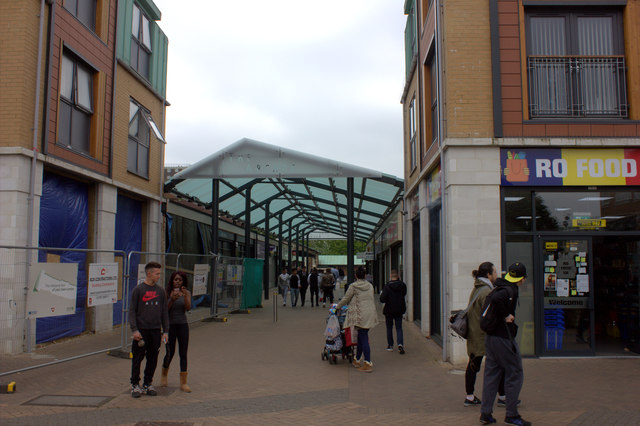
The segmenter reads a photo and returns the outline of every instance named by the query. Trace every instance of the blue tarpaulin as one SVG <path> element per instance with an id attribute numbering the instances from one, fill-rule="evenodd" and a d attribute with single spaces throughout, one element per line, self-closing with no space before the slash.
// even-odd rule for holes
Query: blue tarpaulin
<path id="1" fill-rule="evenodd" d="M 114 249 L 124 251 L 128 253 L 132 251 L 142 251 L 142 202 L 127 197 L 122 195 L 118 195 L 117 202 L 117 208 L 115 230 L 115 238 Z M 138 266 L 140 259 L 140 254 L 134 254 L 130 258 L 131 262 L 129 266 L 129 292 L 137 285 Z M 113 306 L 113 325 L 121 324 L 122 320 L 122 308 L 123 302 L 120 298 Z M 122 293 L 124 296 L 124 288 Z M 127 320 L 125 317 L 125 324 Z"/>

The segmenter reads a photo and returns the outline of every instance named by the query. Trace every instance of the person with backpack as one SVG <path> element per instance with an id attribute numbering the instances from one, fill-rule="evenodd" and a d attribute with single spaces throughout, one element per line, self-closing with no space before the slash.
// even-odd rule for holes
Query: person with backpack
<path id="1" fill-rule="evenodd" d="M 519 415 L 517 407 L 519 394 L 523 384 L 523 372 L 522 361 L 518 345 L 515 340 L 518 327 L 515 322 L 515 312 L 518 301 L 519 288 L 524 282 L 526 278 L 526 268 L 524 264 L 517 262 L 509 266 L 508 271 L 504 278 L 496 278 L 495 287 L 487 296 L 483 306 L 480 321 L 481 328 L 486 333 L 485 342 L 486 357 L 482 398 L 480 422 L 484 424 L 497 423 L 496 419 L 492 415 L 494 402 L 500 382 L 504 378 L 504 384 L 506 396 L 506 410 L 505 423 L 510 425 L 523 426 L 530 426 L 531 422 L 526 421 Z"/>
<path id="2" fill-rule="evenodd" d="M 474 395 L 475 385 L 477 374 L 480 370 L 483 358 L 485 354 L 485 332 L 481 329 L 480 324 L 481 312 L 487 296 L 494 288 L 493 284 L 499 276 L 493 263 L 489 262 L 483 262 L 472 273 L 474 280 L 474 288 L 469 297 L 468 311 L 467 316 L 468 331 L 467 338 L 467 351 L 469 359 L 465 374 L 465 381 L 466 397 L 464 401 L 464 407 L 480 406 L 482 401 Z M 498 405 L 505 405 L 504 380 L 501 380 L 498 392 Z"/>
<path id="3" fill-rule="evenodd" d="M 407 292 L 407 288 L 405 283 L 399 279 L 397 269 L 392 269 L 390 273 L 391 280 L 385 285 L 380 296 L 380 302 L 385 304 L 383 310 L 383 314 L 385 315 L 387 335 L 387 351 L 393 351 L 394 342 L 393 339 L 393 326 L 395 321 L 396 334 L 399 353 L 404 354 L 405 352 L 403 342 L 402 317 L 406 311 L 406 306 L 405 297 Z"/>
<path id="4" fill-rule="evenodd" d="M 335 287 L 335 278 L 332 273 L 330 268 L 326 268 L 325 272 L 322 276 L 320 285 L 323 292 L 323 306 L 324 308 L 328 298 L 330 304 L 334 304 L 334 295 L 333 291 Z"/>

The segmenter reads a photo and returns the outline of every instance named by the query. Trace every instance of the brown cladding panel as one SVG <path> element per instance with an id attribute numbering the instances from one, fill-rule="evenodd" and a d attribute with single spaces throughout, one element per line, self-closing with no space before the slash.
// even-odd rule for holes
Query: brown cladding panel
<path id="1" fill-rule="evenodd" d="M 560 124 L 546 124 L 546 136 L 551 137 L 565 137 L 569 136 L 569 124 L 564 124 L 558 123 Z"/>
<path id="2" fill-rule="evenodd" d="M 522 137 L 523 135 L 523 128 L 522 124 L 509 124 L 505 123 L 503 126 L 503 130 L 505 138 L 506 137 Z"/>
<path id="3" fill-rule="evenodd" d="M 572 137 L 587 137 L 591 136 L 591 125 L 587 123 L 583 124 L 573 124 L 569 125 L 569 136 Z"/>

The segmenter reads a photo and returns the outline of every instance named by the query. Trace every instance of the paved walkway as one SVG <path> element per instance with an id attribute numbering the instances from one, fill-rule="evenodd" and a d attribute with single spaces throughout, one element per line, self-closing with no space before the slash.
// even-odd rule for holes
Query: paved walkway
<path id="1" fill-rule="evenodd" d="M 174 358 L 168 388 L 160 388 L 158 397 L 131 398 L 129 392 L 130 361 L 101 354 L 0 378 L 1 382 L 16 381 L 16 393 L 0 395 L 0 424 L 5 425 L 189 425 L 242 425 L 265 424 L 317 425 L 337 422 L 344 423 L 407 425 L 478 425 L 479 408 L 463 408 L 464 388 L 463 367 L 439 362 L 441 348 L 422 336 L 413 324 L 404 323 L 406 355 L 386 351 L 385 329 L 382 323 L 370 333 L 374 371 L 371 375 L 358 372 L 344 360 L 333 366 L 321 360 L 322 336 L 327 310 L 308 306 L 295 308 L 278 306 L 278 322 L 273 321 L 272 300 L 261 309 L 252 309 L 249 315 L 231 315 L 226 323 L 192 323 L 189 356 L 189 383 L 194 391 L 187 395 L 178 389 L 178 358 Z M 640 407 L 636 390 L 640 381 L 640 359 L 526 359 L 525 364 L 525 383 L 522 395 L 521 415 L 537 425 L 640 425 Z M 62 407 L 25 404 L 43 395 L 107 396 L 100 407 Z M 501 424 L 504 408 L 496 408 L 494 414 Z M 481 395 L 481 378 L 476 394 Z M 159 384 L 159 368 L 154 383 Z"/>

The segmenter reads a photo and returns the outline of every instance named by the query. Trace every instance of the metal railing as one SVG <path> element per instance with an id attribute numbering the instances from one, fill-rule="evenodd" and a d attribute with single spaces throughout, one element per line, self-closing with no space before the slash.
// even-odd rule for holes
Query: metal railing
<path id="1" fill-rule="evenodd" d="M 621 56 L 594 57 L 590 56 L 565 56 L 559 57 L 537 56 L 528 56 L 529 97 L 529 110 L 532 118 L 571 118 L 580 117 L 627 118 L 628 112 L 626 85 L 625 58 Z"/>

